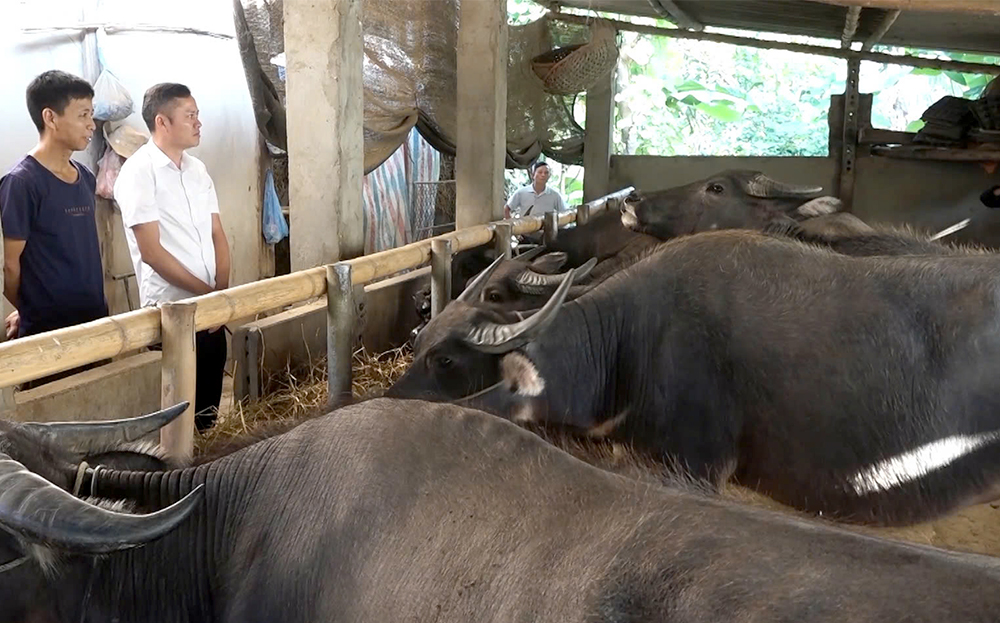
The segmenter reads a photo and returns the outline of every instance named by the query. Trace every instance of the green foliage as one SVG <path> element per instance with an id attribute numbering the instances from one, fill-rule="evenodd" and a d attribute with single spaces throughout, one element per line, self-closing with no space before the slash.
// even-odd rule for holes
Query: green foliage
<path id="1" fill-rule="evenodd" d="M 616 98 L 614 148 L 616 153 L 643 155 L 827 156 L 829 135 L 828 116 L 831 95 L 845 91 L 846 60 L 797 53 L 623 32 Z M 872 124 L 877 127 L 915 131 L 924 125 L 919 116 L 944 94 L 973 99 L 980 97 L 992 76 L 863 62 L 861 74 L 861 92 L 874 94 Z M 880 47 L 879 51 L 990 64 L 1000 64 L 999 58 L 980 54 Z M 524 23 L 540 17 L 545 10 L 531 0 L 507 0 L 510 23 Z M 579 191 L 572 172 L 579 167 L 567 167 L 565 172 L 553 170 L 552 182 L 573 195 Z M 577 98 L 574 115 L 582 124 L 584 97 Z M 781 40 L 820 44 L 812 38 L 785 36 Z M 759 37 L 756 33 L 738 32 L 740 36 Z M 660 19 L 658 26 L 670 27 Z"/>

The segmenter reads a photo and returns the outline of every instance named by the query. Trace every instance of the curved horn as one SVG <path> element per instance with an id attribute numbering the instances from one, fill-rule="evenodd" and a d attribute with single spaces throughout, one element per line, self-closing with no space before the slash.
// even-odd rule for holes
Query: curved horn
<path id="1" fill-rule="evenodd" d="M 795 185 L 777 181 L 759 172 L 745 184 L 745 189 L 748 194 L 755 197 L 764 198 L 814 198 L 824 191 L 820 186 L 813 186 Z"/>
<path id="2" fill-rule="evenodd" d="M 29 470 L 5 454 L 0 453 L 0 527 L 31 541 L 78 553 L 99 554 L 117 551 L 137 546 L 157 538 L 173 530 L 190 515 L 203 496 L 203 485 L 199 485 L 182 499 L 168 507 L 149 515 L 134 515 L 109 511 L 79 499 Z"/>
<path id="3" fill-rule="evenodd" d="M 520 291 L 527 294 L 543 294 L 562 283 L 566 273 L 554 274 L 545 274 L 537 273 L 528 268 L 515 277 L 515 287 Z M 597 263 L 597 258 L 592 258 L 576 269 L 572 282 L 577 282 L 583 279 L 593 270 Z"/>
<path id="4" fill-rule="evenodd" d="M 487 353 L 500 354 L 511 351 L 531 341 L 538 333 L 546 328 L 555 318 L 567 294 L 573 279 L 575 268 L 566 273 L 560 286 L 546 303 L 536 314 L 513 324 L 499 324 L 491 322 L 483 322 L 469 331 L 464 341 L 474 349 Z"/>
<path id="5" fill-rule="evenodd" d="M 455 300 L 469 303 L 473 303 L 479 300 L 482 291 L 491 276 L 496 269 L 505 259 L 504 255 L 500 255 L 494 262 L 468 283 L 463 291 Z"/>
<path id="6" fill-rule="evenodd" d="M 521 254 L 514 256 L 514 259 L 520 260 L 529 261 L 537 257 L 547 250 L 544 245 L 539 245 L 534 248 Z"/>
<path id="7" fill-rule="evenodd" d="M 95 441 L 132 442 L 160 429 L 174 420 L 188 408 L 189 403 L 185 401 L 171 407 L 146 415 L 134 418 L 92 422 L 76 422 L 26 423 L 23 426 L 54 443 L 62 445 L 73 445 Z"/>

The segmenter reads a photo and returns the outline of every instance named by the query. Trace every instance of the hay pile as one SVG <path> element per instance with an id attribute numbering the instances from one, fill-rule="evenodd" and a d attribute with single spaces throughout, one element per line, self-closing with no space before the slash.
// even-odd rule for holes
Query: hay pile
<path id="1" fill-rule="evenodd" d="M 276 388 L 263 398 L 256 401 L 235 403 L 233 409 L 221 416 L 214 427 L 195 438 L 195 455 L 202 455 L 235 439 L 259 432 L 266 428 L 288 426 L 325 413 L 328 397 L 326 359 L 318 362 L 305 372 L 297 375 L 290 370 L 271 376 L 265 386 Z M 354 353 L 352 393 L 355 398 L 362 399 L 381 395 L 412 363 L 412 353 L 406 346 L 374 355 L 363 348 Z"/>

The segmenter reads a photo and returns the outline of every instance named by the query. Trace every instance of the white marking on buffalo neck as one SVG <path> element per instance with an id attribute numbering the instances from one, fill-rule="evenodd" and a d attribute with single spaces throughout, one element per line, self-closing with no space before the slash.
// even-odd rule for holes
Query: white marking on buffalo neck
<path id="1" fill-rule="evenodd" d="M 943 467 L 975 450 L 1000 439 L 1000 431 L 970 435 L 956 435 L 925 444 L 917 448 L 883 460 L 855 474 L 849 480 L 856 493 L 860 495 L 886 490 L 920 478 L 934 470 Z"/>
<path id="2" fill-rule="evenodd" d="M 514 393 L 523 396 L 536 397 L 542 394 L 545 389 L 545 382 L 535 366 L 527 357 L 520 353 L 514 352 L 505 356 L 501 363 L 501 373 L 504 380 Z"/>

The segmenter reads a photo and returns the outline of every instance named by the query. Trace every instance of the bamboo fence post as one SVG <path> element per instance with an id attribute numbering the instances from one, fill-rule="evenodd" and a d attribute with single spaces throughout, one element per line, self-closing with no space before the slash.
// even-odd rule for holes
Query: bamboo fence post
<path id="1" fill-rule="evenodd" d="M 556 241 L 558 233 L 558 224 L 559 216 L 557 212 L 553 211 L 544 214 L 543 229 L 543 241 L 546 246 L 550 246 Z"/>
<path id="2" fill-rule="evenodd" d="M 355 328 L 355 312 L 354 289 L 352 283 L 352 265 L 347 262 L 340 262 L 326 266 L 327 292 L 327 353 L 328 375 L 328 402 L 334 405 L 352 397 L 352 363 Z"/>
<path id="3" fill-rule="evenodd" d="M 452 245 L 450 239 L 434 239 L 431 245 L 431 312 L 432 318 L 437 316 L 447 305 L 450 300 L 452 281 Z"/>
<path id="4" fill-rule="evenodd" d="M 193 455 L 193 448 L 195 424 L 196 368 L 195 319 L 197 303 L 189 302 L 163 303 L 160 310 L 162 333 L 161 385 L 161 408 L 167 408 L 186 401 L 190 404 L 183 414 L 160 431 L 160 443 L 169 455 L 183 461 L 190 460 Z"/>
<path id="5" fill-rule="evenodd" d="M 512 255 L 511 245 L 511 241 L 513 234 L 512 227 L 512 223 L 508 222 L 499 222 L 495 224 L 494 235 L 494 241 L 497 257 L 502 255 L 507 259 L 511 259 Z"/>

